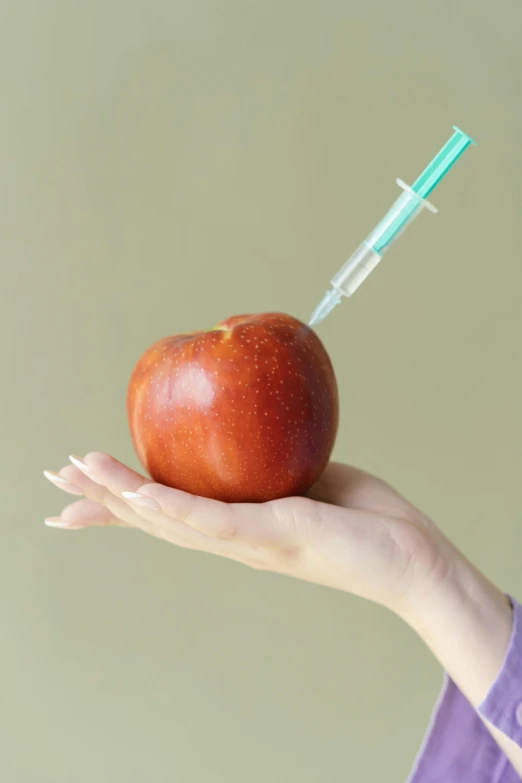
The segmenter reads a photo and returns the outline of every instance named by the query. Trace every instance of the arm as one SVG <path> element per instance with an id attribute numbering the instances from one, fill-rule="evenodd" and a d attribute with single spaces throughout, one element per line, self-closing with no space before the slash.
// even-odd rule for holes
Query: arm
<path id="1" fill-rule="evenodd" d="M 384 605 L 396 613 L 418 633 L 464 695 L 459 702 L 463 723 L 473 717 L 461 766 L 471 760 L 487 734 L 481 719 L 514 767 L 522 773 L 522 731 L 511 731 L 500 715 L 509 698 L 502 694 L 495 712 L 490 703 L 512 639 L 513 619 L 509 600 L 457 551 L 431 521 L 383 482 L 356 469 L 332 463 L 307 498 L 287 498 L 263 504 L 226 504 L 153 483 L 106 455 L 94 453 L 46 477 L 66 492 L 87 496 L 67 508 L 58 516 L 46 521 L 51 526 L 72 530 L 98 525 L 117 525 L 141 530 L 182 547 L 214 553 L 262 570 L 270 570 L 354 594 Z M 522 701 L 522 669 L 513 679 Z M 522 658 L 522 638 L 512 656 Z"/>

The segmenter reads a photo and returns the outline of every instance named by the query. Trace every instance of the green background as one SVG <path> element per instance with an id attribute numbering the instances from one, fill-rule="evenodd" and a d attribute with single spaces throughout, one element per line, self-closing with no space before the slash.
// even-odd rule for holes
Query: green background
<path id="1" fill-rule="evenodd" d="M 135 466 L 123 404 L 133 364 L 151 341 L 171 333 L 207 327 L 235 313 L 282 309 L 306 320 L 336 270 L 399 194 L 395 177 L 412 182 L 458 124 L 478 141 L 431 197 L 441 214 L 421 216 L 352 300 L 343 304 L 318 330 L 337 368 L 343 417 L 335 457 L 376 472 L 426 511 L 480 568 L 507 590 L 522 597 L 521 253 L 522 102 L 521 5 L 519 0 L 373 3 L 360 0 L 221 0 L 3 0 L 0 6 L 0 199 L 2 402 L 2 490 L 0 626 L 0 778 L 11 783 L 280 782 L 406 780 L 442 679 L 438 665 L 411 632 L 385 610 L 343 594 L 257 572 L 121 530 L 96 530 L 70 534 L 44 528 L 43 517 L 59 512 L 67 499 L 45 482 L 40 470 L 64 465 L 68 454 L 102 449 Z"/>

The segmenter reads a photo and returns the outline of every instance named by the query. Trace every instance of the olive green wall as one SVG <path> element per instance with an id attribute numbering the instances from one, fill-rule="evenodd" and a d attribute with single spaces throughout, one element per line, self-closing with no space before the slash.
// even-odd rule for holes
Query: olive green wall
<path id="1" fill-rule="evenodd" d="M 154 339 L 179 331 L 206 327 L 233 313 L 280 309 L 306 319 L 334 272 L 397 195 L 396 176 L 412 181 L 458 123 L 479 141 L 432 197 L 441 214 L 421 217 L 357 295 L 318 329 L 338 370 L 343 419 L 335 456 L 377 472 L 427 511 L 472 559 L 505 588 L 522 596 L 521 254 L 522 166 L 522 7 L 519 0 L 374 3 L 361 0 L 221 0 L 3 0 L 0 6 L 0 202 L 3 491 L 0 675 L 0 777 L 8 783 L 285 782 L 406 780 L 442 679 L 438 666 L 412 634 L 384 610 L 344 595 L 182 551 L 132 532 L 105 529 L 70 534 L 44 528 L 43 519 L 67 502 L 40 475 L 43 468 L 59 469 L 69 454 L 103 449 L 135 465 L 124 417 L 126 383 L 134 361 Z"/>

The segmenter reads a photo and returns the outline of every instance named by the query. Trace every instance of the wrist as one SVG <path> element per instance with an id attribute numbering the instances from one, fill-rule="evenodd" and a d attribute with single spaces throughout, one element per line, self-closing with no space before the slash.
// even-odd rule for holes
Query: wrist
<path id="1" fill-rule="evenodd" d="M 500 672 L 505 658 L 511 636 L 513 619 L 513 608 L 507 595 L 491 582 L 448 542 L 443 555 L 443 578 L 423 594 L 419 594 L 419 601 L 403 617 L 413 630 L 419 635 L 474 706 L 478 706 L 484 698 Z"/>

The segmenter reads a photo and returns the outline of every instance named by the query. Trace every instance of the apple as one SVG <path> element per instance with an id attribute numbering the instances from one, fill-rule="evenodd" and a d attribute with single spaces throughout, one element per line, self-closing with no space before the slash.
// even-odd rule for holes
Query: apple
<path id="1" fill-rule="evenodd" d="M 139 459 L 154 481 L 195 494 L 229 502 L 262 502 L 286 496 L 304 494 L 319 478 L 331 455 L 338 428 L 338 391 L 332 364 L 322 343 L 314 331 L 299 320 L 280 312 L 230 317 L 211 330 L 168 337 L 153 344 L 138 361 L 130 380 L 127 400 L 128 420 L 134 446 Z"/>

